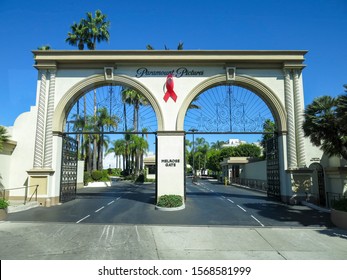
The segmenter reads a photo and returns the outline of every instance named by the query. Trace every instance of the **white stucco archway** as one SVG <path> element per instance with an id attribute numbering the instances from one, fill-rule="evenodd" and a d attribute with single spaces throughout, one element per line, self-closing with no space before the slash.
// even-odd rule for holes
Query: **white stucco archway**
<path id="1" fill-rule="evenodd" d="M 279 133 L 281 180 L 281 198 L 288 202 L 293 194 L 292 187 L 292 176 L 298 169 L 301 178 L 309 161 L 306 155 L 304 137 L 302 129 L 303 96 L 302 73 L 305 51 L 34 51 L 36 66 L 38 70 L 37 105 L 37 115 L 33 167 L 28 173 L 29 179 L 36 176 L 45 187 L 42 196 L 57 201 L 59 197 L 62 136 L 67 115 L 71 107 L 83 93 L 93 88 L 113 83 L 128 86 L 144 94 L 153 108 L 157 119 L 158 128 L 157 135 L 157 151 L 156 162 L 158 169 L 157 183 L 159 196 L 163 194 L 175 194 L 184 195 L 185 176 L 184 171 L 184 116 L 193 98 L 205 90 L 214 86 L 229 83 L 247 88 L 258 95 L 269 107 L 274 117 Z M 163 99 L 168 73 L 173 75 L 177 99 Z M 170 161 L 176 164 L 170 165 Z"/>
<path id="2" fill-rule="evenodd" d="M 139 82 L 134 80 L 129 77 L 125 76 L 114 75 L 112 80 L 105 80 L 105 76 L 101 74 L 85 78 L 85 79 L 74 85 L 68 90 L 60 100 L 54 112 L 53 123 L 53 132 L 63 132 L 63 127 L 64 127 L 67 115 L 70 110 L 72 105 L 86 92 L 94 88 L 105 85 L 113 83 L 119 84 L 131 87 L 142 93 L 146 97 L 150 103 L 156 115 L 157 119 L 158 126 L 158 130 L 164 130 L 163 118 L 162 115 L 161 110 L 153 96 L 147 88 Z"/>
<path id="3" fill-rule="evenodd" d="M 263 99 L 270 109 L 275 119 L 279 132 L 286 133 L 287 129 L 287 123 L 286 114 L 284 106 L 274 92 L 265 85 L 259 81 L 251 77 L 247 76 L 236 76 L 234 80 L 228 82 L 234 85 L 238 85 L 245 88 L 249 89 L 255 93 L 261 98 Z M 177 121 L 177 130 L 184 130 L 184 118 L 190 104 L 194 99 L 198 95 L 209 88 L 222 84 L 226 84 L 225 75 L 218 75 L 207 79 L 200 84 L 196 86 L 193 90 L 188 93 L 178 114 Z"/>

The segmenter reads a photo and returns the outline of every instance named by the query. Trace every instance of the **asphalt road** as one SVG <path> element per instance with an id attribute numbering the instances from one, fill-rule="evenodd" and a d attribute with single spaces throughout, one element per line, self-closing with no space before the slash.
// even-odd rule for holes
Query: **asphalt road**
<path id="1" fill-rule="evenodd" d="M 26 211 L 9 214 L 6 220 L 20 222 L 51 222 L 99 224 L 121 224 L 154 225 L 217 225 L 260 227 L 332 227 L 329 214 L 315 210 L 305 206 L 291 206 L 272 200 L 264 194 L 231 186 L 226 187 L 214 181 L 202 180 L 196 185 L 187 180 L 187 191 L 186 208 L 180 211 L 166 212 L 156 210 L 154 206 L 155 192 L 154 184 L 137 185 L 125 182 L 119 182 L 116 186 L 105 188 L 86 188 L 78 190 L 77 199 L 63 204 L 51 207 L 38 207 Z"/>

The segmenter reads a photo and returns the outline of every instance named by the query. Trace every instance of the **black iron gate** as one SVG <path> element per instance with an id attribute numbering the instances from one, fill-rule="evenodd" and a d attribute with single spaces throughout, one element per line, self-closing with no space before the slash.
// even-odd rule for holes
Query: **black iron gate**
<path id="1" fill-rule="evenodd" d="M 64 135 L 62 139 L 63 143 L 62 144 L 62 160 L 61 173 L 60 196 L 60 202 L 66 202 L 75 199 L 76 195 L 77 175 L 78 146 L 78 144 L 76 140 L 68 136 Z"/>
<path id="2" fill-rule="evenodd" d="M 267 169 L 267 180 L 268 188 L 267 192 L 268 196 L 274 197 L 280 199 L 281 194 L 280 193 L 280 175 L 279 162 L 278 143 L 278 139 L 277 135 L 274 135 L 274 137 L 266 141 L 266 147 Z"/>

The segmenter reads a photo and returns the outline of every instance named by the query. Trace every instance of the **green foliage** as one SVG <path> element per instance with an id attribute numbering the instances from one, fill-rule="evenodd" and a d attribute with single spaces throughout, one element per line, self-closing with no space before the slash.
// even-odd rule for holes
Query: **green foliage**
<path id="1" fill-rule="evenodd" d="M 347 160 L 347 139 L 346 135 L 347 131 L 347 116 L 346 112 L 347 104 L 347 94 L 335 98 L 330 96 L 323 96 L 315 98 L 311 104 L 306 107 L 304 115 L 305 119 L 303 125 L 303 129 L 306 137 L 309 137 L 312 144 L 318 147 L 330 156 L 336 155 L 337 156 L 341 156 Z"/>
<path id="2" fill-rule="evenodd" d="M 9 202 L 6 200 L 2 198 L 0 198 L 0 209 L 4 209 L 8 207 L 9 206 Z"/>
<path id="3" fill-rule="evenodd" d="M 253 144 L 242 144 L 238 146 L 236 146 L 234 151 L 236 156 L 243 157 L 259 158 L 261 155 L 261 148 Z"/>
<path id="4" fill-rule="evenodd" d="M 104 170 L 102 170 L 102 176 L 100 180 L 101 181 L 105 182 L 110 180 L 109 177 L 108 170 L 106 169 Z"/>
<path id="5" fill-rule="evenodd" d="M 86 171 L 84 173 L 84 185 L 85 187 L 88 183 L 93 181 L 93 180 L 91 176 L 90 172 Z"/>
<path id="6" fill-rule="evenodd" d="M 108 175 L 115 176 L 119 176 L 117 177 L 121 176 L 122 169 L 118 168 L 113 168 L 115 169 L 111 169 L 111 173 Z"/>
<path id="7" fill-rule="evenodd" d="M 77 46 L 79 50 L 84 50 L 85 45 L 91 50 L 96 50 L 96 43 L 104 41 L 108 42 L 110 37 L 109 31 L 108 30 L 110 26 L 110 22 L 107 20 L 107 16 L 103 14 L 100 10 L 96 10 L 94 17 L 92 13 L 88 12 L 85 18 L 81 19 L 79 23 L 74 23 L 71 27 L 71 32 L 68 33 L 68 36 L 65 41 L 73 46 Z"/>
<path id="8" fill-rule="evenodd" d="M 342 199 L 338 200 L 333 203 L 332 208 L 336 210 L 343 211 L 347 212 L 347 198 Z"/>
<path id="9" fill-rule="evenodd" d="M 7 141 L 8 141 L 9 137 L 9 134 L 8 136 L 7 131 L 5 127 L 1 126 L 0 127 L 0 151 L 2 151 L 3 147 L 3 143 Z"/>
<path id="10" fill-rule="evenodd" d="M 91 174 L 91 176 L 94 181 L 98 181 L 102 179 L 101 178 L 103 177 L 103 171 L 97 170 L 93 170 Z"/>
<path id="11" fill-rule="evenodd" d="M 221 158 L 221 150 L 209 150 L 207 154 L 207 158 L 208 158 L 206 166 L 209 169 L 215 172 L 220 172 L 221 170 L 221 164 L 220 166 Z"/>
<path id="12" fill-rule="evenodd" d="M 144 174 L 140 174 L 136 179 L 135 182 L 137 183 L 141 183 L 145 182 L 145 175 Z"/>
<path id="13" fill-rule="evenodd" d="M 165 207 L 169 208 L 178 207 L 183 205 L 183 199 L 181 196 L 177 195 L 164 195 L 160 197 L 158 202 L 157 205 L 157 206 L 161 207 Z"/>

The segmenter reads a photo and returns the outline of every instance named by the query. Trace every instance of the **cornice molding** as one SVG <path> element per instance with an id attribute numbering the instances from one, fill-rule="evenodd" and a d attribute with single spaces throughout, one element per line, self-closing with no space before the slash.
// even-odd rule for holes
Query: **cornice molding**
<path id="1" fill-rule="evenodd" d="M 303 63 L 306 50 L 235 50 L 188 50 L 180 51 L 156 50 L 152 51 L 144 50 L 118 50 L 78 51 L 74 50 L 70 51 L 63 50 L 39 51 L 37 50 L 33 52 L 35 59 L 35 63 L 34 67 L 38 69 L 49 69 L 53 67 L 64 68 L 82 68 L 99 65 L 103 65 L 112 66 L 125 64 L 129 65 L 143 63 L 149 64 L 178 63 L 210 64 L 235 65 L 245 67 L 253 65 L 254 66 L 262 64 L 278 68 L 288 67 L 301 68 L 305 67 Z"/>

